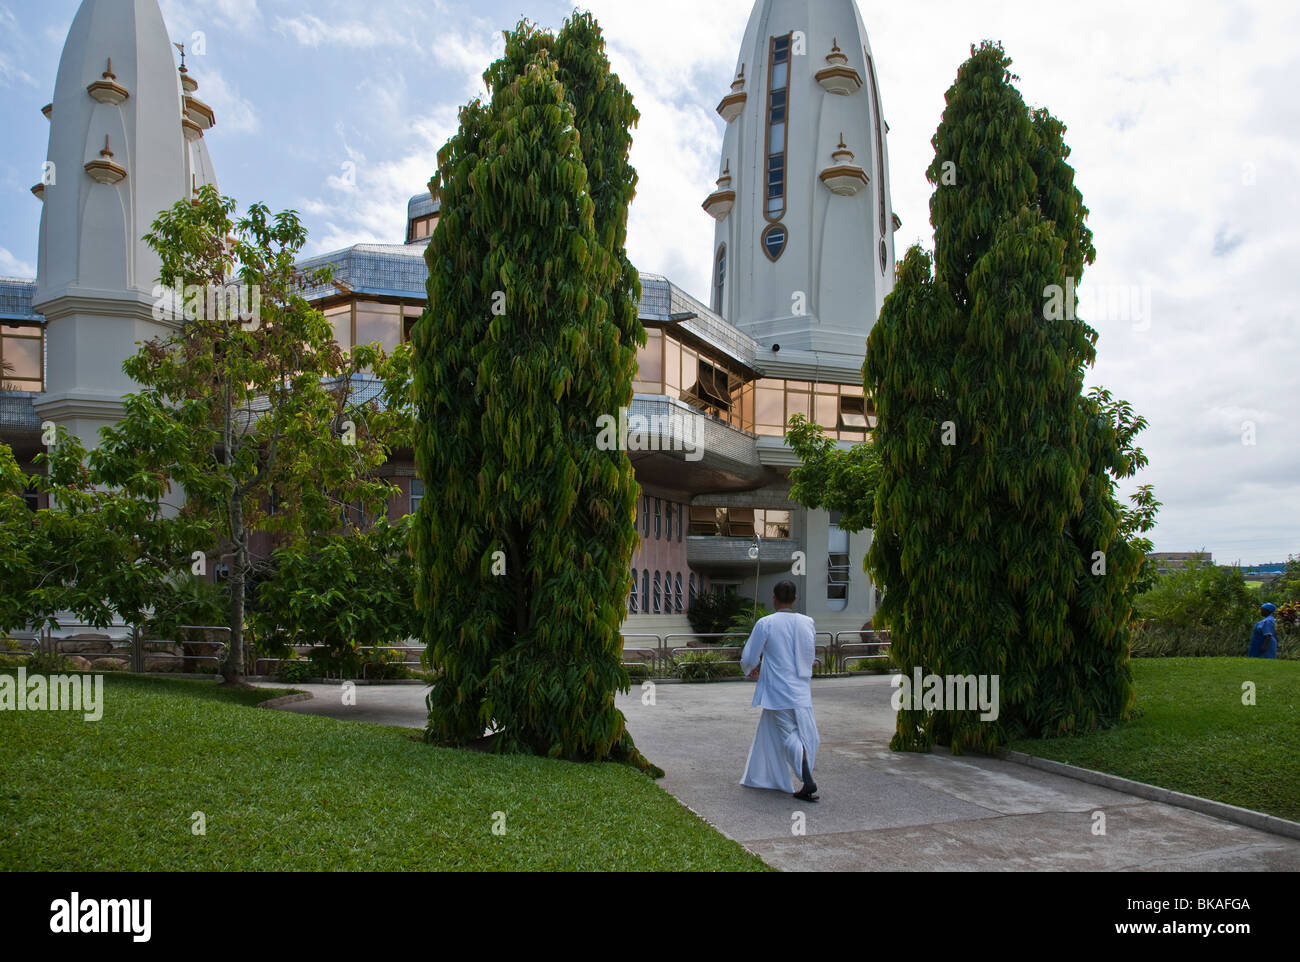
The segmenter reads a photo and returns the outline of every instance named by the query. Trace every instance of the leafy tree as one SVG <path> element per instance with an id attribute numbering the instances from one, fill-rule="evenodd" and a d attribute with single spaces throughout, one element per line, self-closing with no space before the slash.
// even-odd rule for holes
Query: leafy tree
<path id="1" fill-rule="evenodd" d="M 421 502 L 414 538 L 420 576 L 417 592 L 430 663 L 442 676 L 429 695 L 429 738 L 464 745 L 495 729 L 494 749 L 588 760 L 616 759 L 651 768 L 635 749 L 613 695 L 629 686 L 619 635 L 636 535 L 633 519 L 637 488 L 626 452 L 597 449 L 597 417 L 631 403 L 636 347 L 645 341 L 637 316 L 638 281 L 622 247 L 635 178 L 627 159 L 635 113 L 629 93 L 610 71 L 599 30 L 590 16 L 575 14 L 554 38 L 523 22 L 506 37 L 506 54 L 484 74 L 493 97 L 462 108 L 460 130 L 442 150 L 432 187 L 442 198 L 441 220 L 428 248 L 429 304 L 415 331 L 416 456 L 421 475 L 439 482 Z"/>
<path id="2" fill-rule="evenodd" d="M 307 236 L 294 211 L 272 216 L 263 205 L 253 205 L 244 218 L 233 218 L 235 202 L 204 186 L 193 201 L 181 201 L 158 217 L 146 239 L 162 258 L 161 286 L 183 290 L 183 301 L 174 305 L 178 329 L 169 337 L 148 342 L 123 368 L 142 389 L 124 399 L 125 417 L 101 433 L 101 444 L 89 457 L 95 483 L 128 491 L 144 485 L 154 506 L 168 496 L 184 505 L 176 516 L 184 523 L 205 522 L 220 556 L 229 558 L 231 651 L 222 671 L 230 684 L 242 681 L 245 587 L 255 564 L 248 544 L 254 530 L 290 535 L 330 530 L 341 523 L 340 505 L 358 504 L 377 513 L 390 487 L 371 473 L 385 459 L 385 446 L 367 430 L 365 418 L 352 419 L 352 376 L 380 361 L 375 349 L 362 346 L 346 356 L 333 339 L 329 322 L 302 297 L 305 286 L 328 279 L 324 273 L 304 278 L 294 264 Z M 247 305 L 258 305 L 241 316 L 207 296 L 234 283 L 243 285 Z M 131 524 L 115 529 L 129 534 Z"/>
<path id="3" fill-rule="evenodd" d="M 1300 601 L 1300 555 L 1289 556 L 1284 571 L 1262 585 L 1259 594 L 1261 603 L 1270 602 L 1280 605 L 1293 601 Z"/>
<path id="4" fill-rule="evenodd" d="M 1147 463 L 1132 441 L 1146 423 L 1104 392 L 1082 393 L 1084 372 L 1095 360 L 1096 332 L 1072 313 L 1047 310 L 1049 291 L 1065 289 L 1095 256 L 1059 120 L 1024 106 L 1001 46 L 985 42 L 959 70 L 933 143 L 931 214 L 937 240 L 933 260 L 919 248 L 908 250 L 868 343 L 864 380 L 879 415 L 874 437 L 880 463 L 871 518 L 876 530 L 868 563 L 885 592 L 878 618 L 891 628 L 896 661 L 936 674 L 1000 674 L 1001 714 L 996 722 L 981 722 L 976 711 L 901 710 L 892 748 L 925 751 L 935 742 L 990 752 L 1017 735 L 1059 735 L 1086 730 L 1127 717 L 1134 701 L 1127 649 L 1129 613 L 1156 504 L 1147 487 L 1127 510 L 1115 500 L 1114 485 Z"/>
<path id="5" fill-rule="evenodd" d="M 829 512 L 841 512 L 840 529 L 856 532 L 871 528 L 880 464 L 878 447 L 868 441 L 844 450 L 822 433 L 818 425 L 797 414 L 793 417 L 785 439 L 802 463 L 791 471 L 791 499 L 810 509 L 823 509 Z"/>
<path id="6" fill-rule="evenodd" d="M 337 666 L 359 670 L 358 647 L 400 644 L 417 635 L 419 628 L 414 602 L 414 566 L 409 543 L 410 515 L 391 523 L 383 517 L 365 531 L 354 528 L 294 540 L 277 548 L 270 557 L 270 574 L 259 583 L 256 610 L 251 620 L 261 638 L 283 631 L 289 644 L 325 644 Z"/>

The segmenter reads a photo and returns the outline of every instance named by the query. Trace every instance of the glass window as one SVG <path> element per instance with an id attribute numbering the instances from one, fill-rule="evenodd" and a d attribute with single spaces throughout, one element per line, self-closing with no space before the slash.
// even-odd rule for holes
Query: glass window
<path id="1" fill-rule="evenodd" d="M 650 591 L 649 584 L 650 574 L 649 569 L 643 569 L 642 576 L 641 609 L 642 613 L 649 613 L 650 607 Z"/>
<path id="2" fill-rule="evenodd" d="M 332 326 L 334 339 L 344 351 L 350 351 L 353 345 L 351 330 L 352 304 L 345 304 L 327 309 L 324 313 Z"/>
<path id="3" fill-rule="evenodd" d="M 714 507 L 691 505 L 690 510 L 690 535 L 695 536 L 713 536 L 718 534 L 717 511 Z"/>
<path id="4" fill-rule="evenodd" d="M 787 390 L 787 397 L 785 425 L 789 424 L 790 418 L 799 413 L 806 418 L 811 419 L 811 403 L 812 395 L 806 393 Z"/>
<path id="5" fill-rule="evenodd" d="M 645 347 L 639 350 L 637 358 L 638 368 L 636 376 L 637 380 L 646 384 L 659 385 L 658 390 L 650 393 L 662 393 L 662 386 L 664 374 L 663 345 L 663 331 L 656 329 L 647 330 L 647 343 Z"/>
<path id="6" fill-rule="evenodd" d="M 721 314 L 723 307 L 723 298 L 726 276 L 726 248 L 723 244 L 718 250 L 715 265 L 714 287 L 713 310 L 717 313 Z"/>
<path id="7" fill-rule="evenodd" d="M 638 584 L 637 569 L 632 567 L 631 572 L 632 579 L 631 590 L 628 603 L 628 610 L 629 614 L 637 614 L 639 601 L 638 596 Z"/>
<path id="8" fill-rule="evenodd" d="M 653 614 L 662 614 L 662 602 L 661 571 L 655 571 L 653 585 Z"/>
<path id="9" fill-rule="evenodd" d="M 815 398 L 815 421 L 823 430 L 834 431 L 838 429 L 838 398 L 832 395 L 818 394 Z"/>
<path id="10" fill-rule="evenodd" d="M 785 228 L 780 225 L 772 225 L 763 233 L 762 242 L 765 250 L 770 259 L 775 260 L 779 259 L 786 245 L 787 235 Z M 769 207 L 773 201 L 769 200 Z"/>
<path id="11" fill-rule="evenodd" d="M 839 399 L 839 414 L 838 425 L 841 430 L 845 430 L 865 432 L 868 426 L 865 398 L 844 396 Z"/>
<path id="12" fill-rule="evenodd" d="M 767 539 L 789 539 L 791 535 L 791 511 L 781 509 L 765 509 L 761 512 L 763 537 Z"/>
<path id="13" fill-rule="evenodd" d="M 5 370 L 0 376 L 0 381 L 11 385 L 18 390 L 37 392 L 41 391 L 43 382 L 42 359 L 43 338 L 41 328 L 23 327 L 17 329 L 25 335 L 33 334 L 37 336 L 20 336 L 12 329 L 5 329 L 0 340 L 0 358 L 13 370 Z"/>
<path id="14" fill-rule="evenodd" d="M 675 576 L 674 581 L 674 612 L 678 614 L 683 613 L 683 588 L 681 575 L 679 571 Z"/>
<path id="15" fill-rule="evenodd" d="M 764 379 L 759 382 L 755 394 L 755 421 L 757 425 L 772 428 L 781 428 L 784 424 L 784 386 L 782 381 L 774 379 Z"/>
<path id="16" fill-rule="evenodd" d="M 681 377 L 681 359 L 682 347 L 678 342 L 670 337 L 666 337 L 664 346 L 665 364 L 664 378 L 666 393 L 673 397 L 679 394 L 682 386 Z"/>
<path id="17" fill-rule="evenodd" d="M 662 502 L 660 498 L 655 498 L 654 505 L 654 535 L 657 541 L 662 535 Z"/>
<path id="18" fill-rule="evenodd" d="M 402 333 L 401 314 L 401 306 L 374 302 L 358 302 L 356 316 L 356 343 L 360 345 L 378 343 L 387 352 L 393 351 L 401 342 Z"/>
<path id="19" fill-rule="evenodd" d="M 643 495 L 642 508 L 642 517 L 643 537 L 649 538 L 650 528 L 650 521 L 649 500 L 648 496 Z"/>
<path id="20" fill-rule="evenodd" d="M 410 481 L 409 510 L 411 514 L 415 513 L 421 500 L 425 494 L 425 487 L 424 483 L 421 479 L 412 477 Z"/>
<path id="21" fill-rule="evenodd" d="M 689 599 L 688 604 L 693 604 L 698 596 L 698 589 L 697 576 L 692 572 L 689 576 Z"/>

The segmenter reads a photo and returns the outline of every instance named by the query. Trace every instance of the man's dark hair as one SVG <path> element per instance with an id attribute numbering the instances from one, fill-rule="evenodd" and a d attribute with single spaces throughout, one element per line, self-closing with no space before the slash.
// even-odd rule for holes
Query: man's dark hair
<path id="1" fill-rule="evenodd" d="M 797 592 L 795 584 L 788 580 L 783 580 L 775 585 L 773 592 L 775 600 L 783 604 L 789 604 L 795 601 Z"/>

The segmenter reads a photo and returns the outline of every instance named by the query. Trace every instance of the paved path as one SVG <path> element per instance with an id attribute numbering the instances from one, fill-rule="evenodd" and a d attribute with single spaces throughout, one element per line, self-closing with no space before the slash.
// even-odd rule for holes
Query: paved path
<path id="1" fill-rule="evenodd" d="M 814 681 L 813 694 L 822 741 L 816 773 L 822 801 L 810 805 L 777 792 L 746 789 L 738 784 L 758 717 L 749 683 L 659 684 L 653 705 L 643 705 L 639 687 L 618 699 L 639 748 L 668 774 L 658 784 L 727 835 L 779 868 L 790 870 L 1251 870 L 1300 870 L 1300 842 L 995 758 L 890 753 L 887 746 L 894 727 L 887 676 Z M 357 686 L 357 706 L 343 706 L 337 686 L 296 685 L 318 697 L 283 709 L 409 727 L 424 727 L 424 686 Z M 1106 835 L 1093 835 L 1094 812 L 1104 812 Z M 806 835 L 793 834 L 796 812 L 802 814 Z"/>

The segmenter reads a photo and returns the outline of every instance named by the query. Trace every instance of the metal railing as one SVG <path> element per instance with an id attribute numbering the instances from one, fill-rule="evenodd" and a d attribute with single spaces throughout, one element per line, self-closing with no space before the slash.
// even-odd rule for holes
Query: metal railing
<path id="1" fill-rule="evenodd" d="M 681 656 L 702 652 L 710 652 L 725 656 L 717 660 L 714 664 L 739 665 L 743 646 L 708 643 L 704 645 L 674 644 L 674 640 L 703 640 L 748 639 L 749 632 L 694 633 L 686 632 L 661 635 L 647 633 L 623 634 L 625 667 L 639 667 L 659 677 L 673 677 L 682 663 Z M 815 634 L 816 642 L 814 662 L 815 671 L 821 675 L 847 673 L 851 664 L 862 661 L 887 659 L 890 642 L 885 633 L 855 629 L 836 632 L 820 631 Z M 653 646 L 636 642 L 653 641 Z"/>

